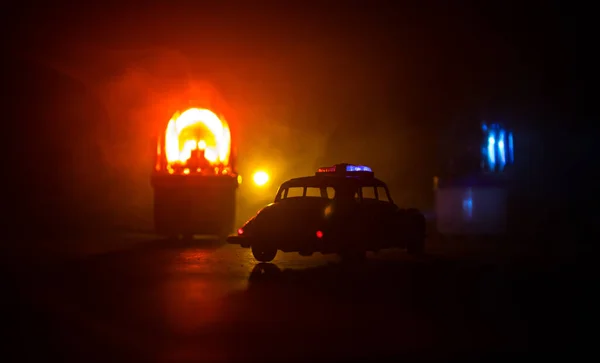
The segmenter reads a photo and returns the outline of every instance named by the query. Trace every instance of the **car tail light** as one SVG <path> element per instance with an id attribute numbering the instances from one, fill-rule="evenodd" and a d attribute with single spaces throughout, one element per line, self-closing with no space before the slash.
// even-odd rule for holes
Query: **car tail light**
<path id="1" fill-rule="evenodd" d="M 322 238 L 323 236 L 323 232 L 319 230 L 319 231 L 316 232 L 316 234 L 317 238 Z"/>
<path id="2" fill-rule="evenodd" d="M 243 235 L 244 231 L 242 228 L 239 228 L 237 232 L 238 232 L 238 235 Z"/>

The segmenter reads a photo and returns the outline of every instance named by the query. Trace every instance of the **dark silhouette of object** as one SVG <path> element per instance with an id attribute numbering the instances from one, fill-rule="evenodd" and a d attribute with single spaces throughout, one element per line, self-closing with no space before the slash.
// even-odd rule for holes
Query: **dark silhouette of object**
<path id="1" fill-rule="evenodd" d="M 192 151 L 190 158 L 187 161 L 185 166 L 190 169 L 191 172 L 195 172 L 198 169 L 203 170 L 211 167 L 211 165 L 205 156 L 205 149 L 196 149 Z"/>
<path id="2" fill-rule="evenodd" d="M 195 235 L 216 236 L 220 241 L 224 242 L 226 238 L 234 229 L 236 210 L 236 195 L 238 186 L 238 176 L 235 170 L 235 158 L 231 157 L 226 174 L 216 173 L 205 156 L 204 148 L 193 150 L 190 157 L 185 163 L 174 166 L 175 173 L 171 175 L 165 167 L 154 171 L 151 177 L 151 181 L 154 191 L 154 225 L 156 233 L 174 239 L 180 238 L 191 239 Z M 157 165 L 166 165 L 164 152 L 157 155 Z M 164 148 L 164 144 L 159 142 L 159 147 Z M 185 169 L 189 169 L 189 174 L 184 173 Z"/>
<path id="3" fill-rule="evenodd" d="M 231 236 L 227 239 L 229 243 L 252 249 L 253 256 L 260 262 L 270 262 L 276 257 L 278 250 L 285 252 L 297 252 L 304 256 L 309 256 L 316 252 L 327 254 L 333 253 L 338 254 L 346 261 L 363 261 L 367 251 L 377 251 L 389 248 L 406 248 L 410 254 L 420 254 L 424 251 L 425 231 L 425 217 L 416 209 L 400 209 L 393 201 L 386 184 L 375 177 L 371 171 L 361 170 L 346 164 L 338 164 L 334 167 L 322 168 L 313 176 L 290 179 L 281 185 L 273 203 L 263 209 L 239 229 L 237 236 Z M 326 192 L 333 189 L 332 195 Z M 369 198 L 369 193 L 375 197 Z"/>

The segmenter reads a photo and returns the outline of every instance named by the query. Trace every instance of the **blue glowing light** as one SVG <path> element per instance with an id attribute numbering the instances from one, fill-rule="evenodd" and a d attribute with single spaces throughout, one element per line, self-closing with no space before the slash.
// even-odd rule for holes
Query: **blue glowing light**
<path id="1" fill-rule="evenodd" d="M 482 130 L 485 136 L 485 145 L 482 149 L 482 153 L 484 157 L 486 166 L 489 171 L 503 171 L 506 165 L 514 163 L 513 137 L 512 132 L 508 132 L 498 124 L 490 124 L 482 123 Z"/>
<path id="2" fill-rule="evenodd" d="M 500 170 L 504 170 L 503 169 L 506 164 L 505 140 L 505 134 L 504 130 L 500 130 L 498 138 L 499 138 L 498 143 L 498 150 L 500 159 L 499 168 Z"/>
<path id="3" fill-rule="evenodd" d="M 346 167 L 346 171 L 349 172 L 372 172 L 372 170 L 370 167 L 362 165 L 347 165 Z"/>
<path id="4" fill-rule="evenodd" d="M 342 164 L 337 164 L 332 166 L 319 168 L 317 171 L 318 174 L 330 174 L 343 175 L 347 173 L 367 173 L 372 175 L 374 173 L 370 167 L 362 165 Z M 357 174 L 352 175 L 357 176 Z"/>
<path id="5" fill-rule="evenodd" d="M 514 163 L 514 153 L 513 136 L 512 132 L 508 134 L 508 139 L 509 157 L 510 163 Z"/>
<path id="6" fill-rule="evenodd" d="M 473 189 L 469 188 L 466 193 L 463 199 L 462 203 L 463 211 L 463 215 L 467 220 L 471 220 L 473 216 L 473 203 L 472 190 Z"/>
<path id="7" fill-rule="evenodd" d="M 494 169 L 496 164 L 495 149 L 495 139 L 493 133 L 494 132 L 490 132 L 490 136 L 488 138 L 488 143 L 487 152 L 489 168 L 492 170 Z"/>

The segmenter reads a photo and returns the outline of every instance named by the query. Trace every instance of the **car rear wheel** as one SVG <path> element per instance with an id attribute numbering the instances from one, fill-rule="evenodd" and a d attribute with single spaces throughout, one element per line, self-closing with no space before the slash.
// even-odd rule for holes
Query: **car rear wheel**
<path id="1" fill-rule="evenodd" d="M 260 262 L 270 262 L 275 258 L 277 253 L 277 249 L 270 247 L 264 247 L 252 246 L 252 253 L 255 259 Z"/>

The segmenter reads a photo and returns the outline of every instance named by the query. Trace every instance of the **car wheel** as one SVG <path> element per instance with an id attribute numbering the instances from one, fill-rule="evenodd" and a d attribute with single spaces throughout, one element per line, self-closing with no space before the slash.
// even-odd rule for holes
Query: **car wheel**
<path id="1" fill-rule="evenodd" d="M 275 258 L 277 253 L 277 249 L 268 247 L 260 247 L 252 246 L 252 253 L 255 259 L 260 262 L 270 262 Z"/>

